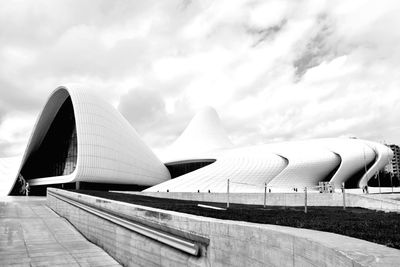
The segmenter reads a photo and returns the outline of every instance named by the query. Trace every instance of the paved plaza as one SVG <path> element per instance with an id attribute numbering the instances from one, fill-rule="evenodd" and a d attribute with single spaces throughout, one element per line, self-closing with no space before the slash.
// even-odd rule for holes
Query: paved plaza
<path id="1" fill-rule="evenodd" d="M 5 198 L 0 198 L 0 266 L 120 266 L 115 260 L 100 248 L 87 240 L 71 225 L 63 218 L 59 216 L 46 206 L 46 198 L 42 197 L 7 197 Z"/>

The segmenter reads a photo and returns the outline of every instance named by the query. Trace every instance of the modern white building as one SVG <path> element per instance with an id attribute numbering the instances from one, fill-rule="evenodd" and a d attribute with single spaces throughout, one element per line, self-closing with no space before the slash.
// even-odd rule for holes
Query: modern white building
<path id="1" fill-rule="evenodd" d="M 22 159 L 12 161 L 0 160 L 0 180 L 2 187 L 0 194 L 18 193 L 20 176 L 33 187 L 51 185 L 55 186 L 85 183 L 104 185 L 106 190 L 109 184 L 145 186 L 147 191 L 192 192 L 226 192 L 228 178 L 231 192 L 262 192 L 265 185 L 272 190 L 290 190 L 300 188 L 317 186 L 319 182 L 329 182 L 339 188 L 343 182 L 348 187 L 363 187 L 374 174 L 384 167 L 394 154 L 387 146 L 359 139 L 335 138 L 269 144 L 247 147 L 235 147 L 229 139 L 214 109 L 207 107 L 196 115 L 182 134 L 167 150 L 166 157 L 160 160 L 140 138 L 135 130 L 116 109 L 100 98 L 81 90 L 59 87 L 51 94 L 36 123 Z"/>

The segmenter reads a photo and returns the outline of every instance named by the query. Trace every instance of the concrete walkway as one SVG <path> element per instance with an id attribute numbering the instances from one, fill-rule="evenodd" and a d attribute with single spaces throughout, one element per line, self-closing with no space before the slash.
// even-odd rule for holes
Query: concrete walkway
<path id="1" fill-rule="evenodd" d="M 87 240 L 73 227 L 64 219 L 59 216 L 46 206 L 46 198 L 32 197 L 8 197 L 6 198 L 0 198 L 0 266 L 120 266 L 115 260 L 100 248 Z"/>

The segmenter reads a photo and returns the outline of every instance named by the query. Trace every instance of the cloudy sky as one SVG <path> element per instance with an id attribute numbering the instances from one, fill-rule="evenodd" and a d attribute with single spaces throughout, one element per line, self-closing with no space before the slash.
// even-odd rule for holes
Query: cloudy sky
<path id="1" fill-rule="evenodd" d="M 176 138 L 198 109 L 206 105 L 213 106 L 219 114 L 234 144 L 243 145 L 322 137 L 350 136 L 400 144 L 400 5 L 398 1 L 324 1 L 320 0 L 310 1 L 231 1 L 134 1 L 130 0 L 84 1 L 77 0 L 19 1 L 0 1 L 0 157 L 22 155 L 36 119 L 48 96 L 57 86 L 77 83 L 109 100 L 128 120 L 151 147 L 160 152 Z"/>

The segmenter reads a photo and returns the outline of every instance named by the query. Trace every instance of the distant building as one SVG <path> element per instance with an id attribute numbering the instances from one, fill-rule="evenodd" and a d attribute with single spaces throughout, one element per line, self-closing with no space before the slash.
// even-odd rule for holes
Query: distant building
<path id="1" fill-rule="evenodd" d="M 397 178 L 398 179 L 400 179 L 400 148 L 398 145 L 392 144 L 391 145 L 387 145 L 393 152 L 393 156 L 391 160 L 389 160 L 389 164 L 387 165 L 385 169 L 389 172 L 393 174 L 393 176 Z"/>

